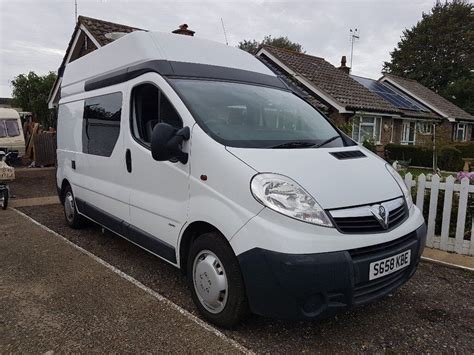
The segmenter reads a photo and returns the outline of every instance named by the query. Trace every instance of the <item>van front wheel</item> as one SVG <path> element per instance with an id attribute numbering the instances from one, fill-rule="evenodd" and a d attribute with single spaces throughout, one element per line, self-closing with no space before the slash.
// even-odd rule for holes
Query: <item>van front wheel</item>
<path id="1" fill-rule="evenodd" d="M 213 232 L 202 235 L 195 240 L 191 247 L 187 264 L 188 268 L 187 272 L 189 287 L 191 291 L 193 300 L 199 310 L 207 320 L 221 327 L 230 328 L 238 324 L 248 315 L 249 311 L 244 285 L 238 262 L 231 248 L 218 233 Z"/>

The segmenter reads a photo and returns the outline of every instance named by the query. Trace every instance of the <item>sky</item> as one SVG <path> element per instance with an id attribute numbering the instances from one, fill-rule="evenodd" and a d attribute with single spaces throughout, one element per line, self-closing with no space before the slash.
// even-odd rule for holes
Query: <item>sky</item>
<path id="1" fill-rule="evenodd" d="M 194 36 L 226 43 L 220 18 L 223 19 L 229 45 L 235 46 L 244 39 L 262 40 L 265 35 L 284 36 L 302 45 L 306 53 L 324 58 L 335 66 L 340 66 L 341 55 L 346 55 L 349 65 L 351 46 L 349 29 L 358 28 L 360 39 L 354 43 L 353 65 L 352 74 L 376 78 L 380 77 L 383 62 L 390 60 L 390 53 L 397 44 L 405 28 L 410 28 L 420 20 L 423 12 L 428 13 L 436 0 L 369 0 L 363 1 L 349 0 L 315 1 L 304 0 L 284 1 L 257 0 L 253 1 L 176 1 L 157 0 L 153 1 L 135 0 L 78 0 L 78 14 L 154 31 L 169 32 L 177 28 L 179 24 L 186 23 L 196 32 Z M 0 97 L 11 97 L 11 80 L 17 75 L 31 71 L 41 75 L 58 69 L 75 25 L 74 0 L 0 0 Z"/>

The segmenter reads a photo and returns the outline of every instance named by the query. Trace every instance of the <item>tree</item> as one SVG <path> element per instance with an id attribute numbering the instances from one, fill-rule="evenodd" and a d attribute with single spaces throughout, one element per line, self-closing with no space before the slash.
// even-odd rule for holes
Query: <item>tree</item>
<path id="1" fill-rule="evenodd" d="M 56 111 L 48 109 L 48 99 L 49 93 L 56 79 L 56 75 L 53 71 L 46 75 L 38 75 L 31 71 L 27 74 L 21 74 L 15 77 L 11 82 L 13 89 L 13 105 L 20 107 L 25 111 L 28 111 L 33 113 L 40 124 L 45 128 L 56 126 Z"/>
<path id="2" fill-rule="evenodd" d="M 472 101 L 474 87 L 473 83 L 474 77 L 470 70 L 474 67 L 474 5 L 463 0 L 454 0 L 450 2 L 437 2 L 428 14 L 423 13 L 422 18 L 417 24 L 410 29 L 405 29 L 397 47 L 391 53 L 391 61 L 384 63 L 383 72 L 389 73 L 416 80 L 469 112 L 473 113 Z"/>
<path id="3" fill-rule="evenodd" d="M 294 42 L 290 41 L 287 36 L 283 36 L 274 38 L 270 35 L 266 35 L 260 44 L 255 39 L 251 40 L 244 40 L 238 43 L 238 48 L 239 48 L 253 54 L 255 54 L 257 50 L 260 45 L 268 45 L 276 47 L 283 48 L 298 52 L 303 53 L 303 48 L 301 44 Z"/>

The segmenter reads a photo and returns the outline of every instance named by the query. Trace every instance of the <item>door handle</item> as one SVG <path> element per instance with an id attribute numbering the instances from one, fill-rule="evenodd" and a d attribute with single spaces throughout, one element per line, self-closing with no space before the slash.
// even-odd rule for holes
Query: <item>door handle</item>
<path id="1" fill-rule="evenodd" d="M 132 172 L 132 164 L 131 153 L 130 149 L 127 149 L 126 152 L 125 156 L 126 164 L 127 171 L 130 173 Z"/>

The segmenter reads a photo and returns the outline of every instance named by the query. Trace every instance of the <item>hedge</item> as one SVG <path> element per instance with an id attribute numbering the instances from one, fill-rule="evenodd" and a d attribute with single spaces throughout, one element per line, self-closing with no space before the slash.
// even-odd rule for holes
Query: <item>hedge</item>
<path id="1" fill-rule="evenodd" d="M 410 165 L 430 168 L 432 167 L 433 151 L 430 147 L 409 145 L 387 144 L 385 147 L 385 155 L 387 160 L 392 161 L 396 160 L 405 161 L 410 161 Z M 438 167 L 443 170 L 450 171 L 462 171 L 463 165 L 462 157 L 474 158 L 474 143 L 459 143 L 441 147 L 438 151 Z"/>
<path id="2" fill-rule="evenodd" d="M 428 167 L 432 167 L 433 163 L 433 153 L 432 149 L 422 146 L 408 145 L 390 144 L 385 145 L 385 154 L 387 159 L 391 161 L 397 160 L 402 161 L 410 161 L 410 165 L 415 166 Z"/>

